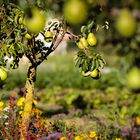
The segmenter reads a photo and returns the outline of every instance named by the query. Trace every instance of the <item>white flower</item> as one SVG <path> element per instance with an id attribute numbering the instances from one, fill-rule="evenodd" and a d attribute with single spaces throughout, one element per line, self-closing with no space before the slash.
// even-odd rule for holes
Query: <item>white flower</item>
<path id="1" fill-rule="evenodd" d="M 8 107 L 6 107 L 2 110 L 8 112 L 9 112 L 10 108 Z"/>

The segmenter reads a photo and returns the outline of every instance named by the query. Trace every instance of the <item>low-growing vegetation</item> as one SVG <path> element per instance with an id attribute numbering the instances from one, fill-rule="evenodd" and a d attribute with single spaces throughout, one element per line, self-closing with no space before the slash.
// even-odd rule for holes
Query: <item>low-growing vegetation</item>
<path id="1" fill-rule="evenodd" d="M 51 0 L 0 0 L 0 140 L 140 140 L 140 52 L 140 1 L 136 0 L 121 1 L 113 0 L 112 1 L 106 0 Z"/>
<path id="2" fill-rule="evenodd" d="M 42 139 L 57 138 L 61 140 L 70 139 L 80 140 L 83 139 L 117 139 L 131 139 L 134 137 L 139 138 L 140 114 L 139 110 L 140 106 L 140 97 L 138 93 L 131 90 L 126 86 L 126 81 L 123 74 L 113 68 L 107 72 L 103 72 L 101 79 L 95 81 L 90 77 L 84 77 L 79 73 L 78 69 L 75 69 L 73 62 L 73 57 L 74 53 L 71 53 L 71 55 L 67 56 L 67 59 L 63 59 L 66 55 L 59 56 L 55 55 L 50 57 L 46 64 L 42 64 L 38 72 L 35 92 L 37 93 L 34 100 L 34 108 L 32 111 L 32 121 L 31 128 L 29 132 L 29 137 L 35 139 Z M 20 126 L 22 113 L 25 100 L 24 96 L 25 94 L 25 90 L 24 85 L 26 76 L 25 71 L 23 72 L 24 67 L 21 66 L 21 69 L 15 70 L 15 72 L 10 73 L 10 75 L 3 85 L 4 89 L 1 89 L 1 126 L 1 130 L 2 138 L 8 137 L 10 136 L 9 131 L 5 132 L 5 123 L 12 134 L 12 125 L 17 128 L 13 130 L 18 131 Z M 12 122 L 10 116 L 9 117 L 10 112 L 14 113 Z M 18 132 L 14 132 L 17 134 L 14 134 L 15 139 L 19 138 Z M 56 68 L 59 64 L 59 66 L 56 70 Z M 9 125 L 8 122 L 11 122 Z M 7 117 L 4 119 L 3 117 Z"/>

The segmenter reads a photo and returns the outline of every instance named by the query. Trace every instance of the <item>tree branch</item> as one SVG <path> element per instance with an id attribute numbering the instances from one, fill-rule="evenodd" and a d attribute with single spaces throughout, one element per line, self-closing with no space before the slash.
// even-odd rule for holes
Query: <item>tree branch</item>
<path id="1" fill-rule="evenodd" d="M 42 56 L 41 56 L 39 61 L 37 62 L 36 63 L 37 66 L 41 64 L 50 54 L 51 53 L 56 49 L 62 40 L 66 32 L 66 29 L 62 30 L 62 26 L 63 22 L 61 24 L 60 22 L 59 28 L 58 28 L 53 40 L 51 45 L 48 50 L 44 55 L 42 53 Z M 58 36 L 59 36 L 61 31 L 63 31 L 62 35 L 61 35 L 59 39 Z"/>
<path id="2" fill-rule="evenodd" d="M 27 46 L 29 50 L 30 48 L 30 51 L 27 50 L 25 53 L 26 56 L 33 65 L 36 65 L 36 58 L 34 53 L 32 49 L 33 46 L 32 46 L 34 43 L 34 38 L 30 40 L 28 40 Z M 31 53 L 30 54 L 30 52 L 31 52 Z"/>

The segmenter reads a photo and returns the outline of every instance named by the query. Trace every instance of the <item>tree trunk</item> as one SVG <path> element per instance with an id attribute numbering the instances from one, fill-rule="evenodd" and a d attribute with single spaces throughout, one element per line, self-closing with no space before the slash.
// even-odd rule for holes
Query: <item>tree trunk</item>
<path id="1" fill-rule="evenodd" d="M 26 80 L 26 86 L 25 84 L 26 90 L 25 104 L 22 116 L 21 131 L 20 140 L 26 140 L 29 126 L 32 108 L 33 99 L 34 91 L 34 84 L 36 80 L 36 66 L 30 63 L 29 62 L 28 75 L 28 76 Z"/>

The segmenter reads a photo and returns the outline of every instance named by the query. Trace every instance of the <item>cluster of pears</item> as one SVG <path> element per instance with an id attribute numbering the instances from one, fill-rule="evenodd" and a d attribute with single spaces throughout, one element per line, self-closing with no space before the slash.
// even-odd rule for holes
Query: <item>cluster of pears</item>
<path id="1" fill-rule="evenodd" d="M 86 37 L 82 37 L 80 38 L 78 44 L 77 42 L 77 46 L 81 49 L 88 49 L 89 47 L 93 47 L 97 44 L 97 40 L 94 34 L 94 33 L 91 32 L 87 35 L 87 39 Z M 89 76 L 94 79 L 99 79 L 101 75 L 101 73 L 99 69 L 96 68 L 91 71 L 88 71 L 86 72 L 82 70 L 81 74 L 84 76 Z"/>
<path id="2" fill-rule="evenodd" d="M 83 37 L 82 36 L 77 44 L 77 46 L 81 49 L 85 49 L 89 48 L 90 45 L 91 47 L 96 45 L 97 44 L 97 40 L 94 34 L 93 33 L 89 33 L 87 37 L 88 38 Z"/>

